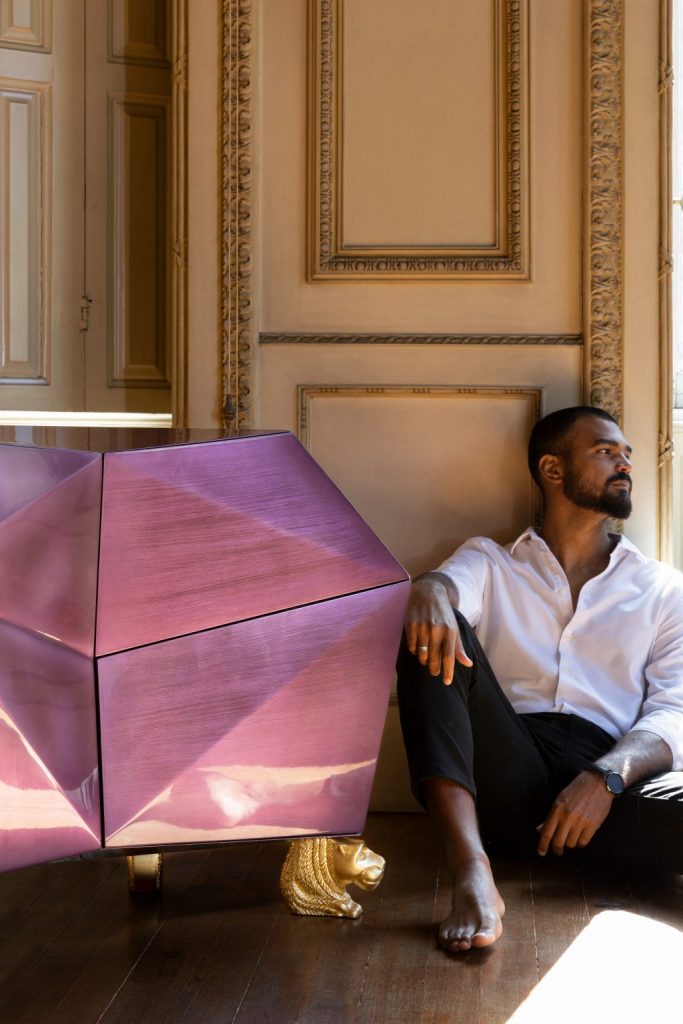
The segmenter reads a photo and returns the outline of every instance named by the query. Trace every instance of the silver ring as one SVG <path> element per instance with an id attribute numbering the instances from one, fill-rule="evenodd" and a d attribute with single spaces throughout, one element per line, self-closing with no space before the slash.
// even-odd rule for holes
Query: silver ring
<path id="1" fill-rule="evenodd" d="M 416 648 L 420 651 L 428 651 L 430 647 L 426 646 L 419 646 Z"/>

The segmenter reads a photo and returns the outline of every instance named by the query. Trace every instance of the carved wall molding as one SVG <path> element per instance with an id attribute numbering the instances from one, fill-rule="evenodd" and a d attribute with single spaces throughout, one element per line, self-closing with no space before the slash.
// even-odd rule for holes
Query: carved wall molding
<path id="1" fill-rule="evenodd" d="M 394 345 L 398 344 L 441 345 L 509 345 L 580 346 L 584 343 L 581 335 L 563 334 L 400 334 L 384 333 L 380 334 L 290 333 L 260 333 L 259 338 L 259 345 L 314 344 L 379 344 Z"/>
<path id="2" fill-rule="evenodd" d="M 303 384 L 297 386 L 298 423 L 297 436 L 307 448 L 310 444 L 310 406 L 313 399 L 321 397 L 368 398 L 432 398 L 477 396 L 492 399 L 518 397 L 530 402 L 531 418 L 534 423 L 540 418 L 542 405 L 542 388 L 531 386 L 510 387 L 503 385 L 421 385 L 404 384 L 367 385 L 349 384 L 351 385 Z"/>
<path id="3" fill-rule="evenodd" d="M 672 138 L 673 130 L 672 91 L 673 83 L 672 58 L 672 0 L 659 0 L 659 100 L 660 134 L 659 243 L 660 260 L 659 273 L 659 351 L 660 373 L 658 453 L 659 480 L 658 557 L 670 562 L 674 549 L 673 529 L 674 445 L 673 406 L 674 383 L 672 321 L 672 199 Z"/>
<path id="4" fill-rule="evenodd" d="M 252 131 L 252 0 L 222 0 L 221 115 L 220 163 L 221 181 L 221 305 L 223 418 L 225 426 L 232 432 L 249 425 L 251 412 L 252 307 Z"/>
<path id="5" fill-rule="evenodd" d="M 623 410 L 623 143 L 623 0 L 590 0 L 587 21 L 586 52 L 587 56 L 586 195 L 584 339 L 586 346 L 586 391 L 589 402 L 604 408 L 621 421 Z"/>
<path id="6" fill-rule="evenodd" d="M 497 244 L 455 243 L 448 245 L 352 246 L 341 237 L 343 118 L 341 87 L 342 38 L 341 25 L 344 14 L 344 0 L 309 0 L 309 107 L 312 119 L 309 141 L 308 236 L 308 275 L 311 280 L 338 278 L 368 279 L 521 278 L 528 277 L 528 174 L 526 121 L 528 104 L 527 0 L 495 0 L 498 61 L 499 97 L 496 114 L 496 130 L 501 157 L 498 168 Z"/>

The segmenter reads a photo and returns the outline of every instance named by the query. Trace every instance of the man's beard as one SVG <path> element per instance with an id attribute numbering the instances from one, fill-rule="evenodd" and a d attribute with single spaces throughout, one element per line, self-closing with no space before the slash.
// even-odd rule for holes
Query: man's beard
<path id="1" fill-rule="evenodd" d="M 610 485 L 617 480 L 631 481 L 626 473 L 619 473 L 609 478 L 601 492 L 592 491 L 583 486 L 578 476 L 568 464 L 563 483 L 563 494 L 578 507 L 598 512 L 616 519 L 626 519 L 631 515 L 632 507 L 630 490 L 610 490 Z"/>

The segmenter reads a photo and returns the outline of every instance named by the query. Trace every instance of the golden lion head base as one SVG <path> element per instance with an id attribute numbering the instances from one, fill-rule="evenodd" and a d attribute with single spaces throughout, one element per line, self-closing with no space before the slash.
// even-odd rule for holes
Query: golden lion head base
<path id="1" fill-rule="evenodd" d="M 361 838 L 340 838 L 317 837 L 292 841 L 280 875 L 280 891 L 285 902 L 292 912 L 301 915 L 358 918 L 363 908 L 345 891 L 348 885 L 353 884 L 366 891 L 375 890 L 384 876 L 385 859 L 370 850 Z"/>

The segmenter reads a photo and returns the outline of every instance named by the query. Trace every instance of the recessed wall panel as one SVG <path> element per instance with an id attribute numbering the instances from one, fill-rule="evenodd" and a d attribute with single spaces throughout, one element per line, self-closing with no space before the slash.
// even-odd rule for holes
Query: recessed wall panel
<path id="1" fill-rule="evenodd" d="M 169 62 L 169 24 L 167 0 L 109 0 L 110 8 L 110 60 L 117 62 L 138 64 L 146 66 L 167 66 Z"/>
<path id="2" fill-rule="evenodd" d="M 499 237 L 498 185 L 506 164 L 498 165 L 500 120 L 498 99 L 499 73 L 497 47 L 499 5 L 493 0 L 478 0 L 477 4 L 438 0 L 419 6 L 412 0 L 345 0 L 342 9 L 340 83 L 340 240 L 342 248 L 498 248 L 504 240 Z"/>
<path id="3" fill-rule="evenodd" d="M 535 387 L 379 386 L 301 386 L 299 390 L 299 430 L 302 441 L 344 492 L 350 495 L 363 516 L 412 573 L 434 567 L 468 537 L 484 534 L 506 543 L 534 521 L 537 509 L 536 490 L 526 468 L 526 450 L 529 432 L 541 411 L 542 389 Z M 391 439 L 380 450 L 367 442 L 372 437 Z M 401 509 L 401 516 L 386 515 L 391 508 Z"/>
<path id="4" fill-rule="evenodd" d="M 527 146 L 528 92 L 527 1 L 523 0 L 432 0 L 426 5 L 405 0 L 313 0 L 310 6 L 309 97 L 309 278 L 350 277 L 356 278 L 527 277 L 529 267 Z"/>
<path id="5" fill-rule="evenodd" d="M 0 220 L 6 241 L 0 259 L 0 323 L 2 338 L 0 357 L 0 378 L 16 383 L 23 379 L 31 383 L 43 378 L 49 334 L 48 325 L 49 266 L 47 245 L 50 212 L 48 200 L 49 166 L 49 86 L 38 83 L 19 83 L 0 79 Z"/>
<path id="6" fill-rule="evenodd" d="M 51 45 L 52 0 L 0 0 L 0 47 L 19 49 L 41 52 L 49 52 Z"/>
<path id="7" fill-rule="evenodd" d="M 111 267 L 111 286 L 113 294 L 110 355 L 111 384 L 169 387 L 167 363 L 168 243 L 168 127 L 170 101 L 164 97 L 137 97 L 113 95 L 111 99 L 113 190 L 111 201 L 113 229 L 113 257 Z"/>

